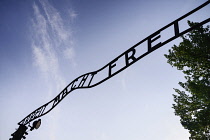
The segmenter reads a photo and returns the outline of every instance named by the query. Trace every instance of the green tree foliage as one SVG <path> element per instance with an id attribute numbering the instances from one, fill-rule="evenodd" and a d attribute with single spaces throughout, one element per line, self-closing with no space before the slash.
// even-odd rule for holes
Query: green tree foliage
<path id="1" fill-rule="evenodd" d="M 169 50 L 169 54 L 164 56 L 169 60 L 167 61 L 172 67 L 176 67 L 177 69 L 182 71 L 185 75 L 186 82 L 179 82 L 179 84 L 185 91 L 178 90 L 180 89 L 175 89 L 177 94 L 173 95 L 175 103 L 173 106 L 176 115 L 180 117 L 180 121 L 183 127 L 189 130 L 190 136 L 189 140 L 210 140 L 210 33 L 209 26 L 203 27 L 201 26 L 181 37 L 183 41 L 177 46 L 175 45 Z M 194 26 L 196 23 L 188 21 L 190 27 Z"/>

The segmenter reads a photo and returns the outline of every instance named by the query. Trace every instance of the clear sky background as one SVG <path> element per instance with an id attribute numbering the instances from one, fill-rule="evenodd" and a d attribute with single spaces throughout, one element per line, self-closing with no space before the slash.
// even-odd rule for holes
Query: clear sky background
<path id="1" fill-rule="evenodd" d="M 10 135 L 18 127 L 17 123 L 37 108 L 51 100 L 69 83 L 79 76 L 83 74 L 97 70 L 102 67 L 123 52 L 152 33 L 176 19 L 205 2 L 205 0 L 143 0 L 39 0 L 0 0 L 0 107 L 1 111 L 0 118 L 0 140 L 10 139 Z M 173 88 L 178 88 L 178 81 L 184 81 L 183 74 L 179 71 L 171 67 L 164 56 L 173 45 L 179 43 L 180 38 L 155 51 L 117 75 L 105 82 L 91 89 L 83 89 L 75 90 L 64 99 L 58 106 L 45 116 L 41 117 L 42 121 L 40 128 L 29 133 L 26 139 L 31 140 L 64 140 L 68 139 L 77 140 L 176 140 L 187 140 L 189 136 L 188 131 L 183 128 L 179 121 L 179 117 L 175 116 L 172 108 L 174 91 Z M 196 14 L 192 16 L 192 21 L 201 21 L 210 15 L 210 6 L 208 6 Z M 186 21 L 181 23 L 181 28 L 187 28 Z"/>

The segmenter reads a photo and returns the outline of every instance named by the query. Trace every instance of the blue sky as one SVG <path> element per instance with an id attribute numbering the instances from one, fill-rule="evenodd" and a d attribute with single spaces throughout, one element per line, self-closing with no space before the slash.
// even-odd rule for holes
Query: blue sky
<path id="1" fill-rule="evenodd" d="M 178 0 L 174 1 L 164 0 L 159 1 L 153 0 L 144 1 L 140 0 L 105 0 L 39 0 L 21 0 L 17 1 L 11 0 L 0 0 L 0 7 L 0 99 L 1 114 L 0 121 L 0 139 L 9 139 L 10 135 L 18 127 L 17 123 L 37 108 L 54 98 L 64 87 L 80 75 L 97 70 L 105 65 L 126 50 L 152 33 L 205 2 L 205 0 Z M 48 114 L 42 117 L 42 126 L 37 130 L 28 133 L 27 139 L 33 140 L 38 139 L 42 140 L 46 139 L 55 140 L 71 139 L 78 140 L 90 139 L 95 140 L 114 140 L 118 139 L 125 140 L 129 139 L 134 140 L 150 140 L 155 138 L 157 140 L 186 140 L 189 136 L 188 131 L 184 129 L 179 122 L 179 117 L 175 116 L 172 109 L 174 89 L 179 87 L 177 83 L 184 80 L 182 73 L 169 65 L 163 55 L 167 53 L 172 46 L 179 43 L 180 39 L 176 39 L 150 54 L 114 77 L 96 87 L 89 89 L 75 90 L 70 94 L 54 109 Z M 190 18 L 194 21 L 201 21 L 207 17 L 210 11 L 208 6 Z M 183 28 L 187 28 L 186 21 L 179 24 Z"/>

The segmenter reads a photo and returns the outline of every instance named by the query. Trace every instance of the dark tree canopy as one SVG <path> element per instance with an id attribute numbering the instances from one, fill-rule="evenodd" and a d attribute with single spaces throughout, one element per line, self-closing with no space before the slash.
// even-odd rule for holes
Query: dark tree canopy
<path id="1" fill-rule="evenodd" d="M 182 71 L 185 75 L 186 82 L 179 82 L 179 84 L 184 90 L 175 89 L 177 94 L 173 95 L 175 103 L 173 106 L 176 115 L 180 117 L 180 121 L 183 127 L 189 130 L 191 140 L 210 140 L 210 33 L 209 26 L 205 27 L 201 26 L 183 36 L 182 37 L 183 41 L 177 46 L 175 45 L 169 50 L 169 54 L 164 56 L 168 59 L 168 63 L 172 66 L 177 68 L 177 69 Z M 193 27 L 196 23 L 188 21 L 189 26 Z"/>

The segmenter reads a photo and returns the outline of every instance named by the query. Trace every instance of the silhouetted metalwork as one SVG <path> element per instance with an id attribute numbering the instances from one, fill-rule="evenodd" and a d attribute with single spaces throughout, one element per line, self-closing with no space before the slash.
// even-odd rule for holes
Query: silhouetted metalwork
<path id="1" fill-rule="evenodd" d="M 27 127 L 26 126 L 21 124 L 17 130 L 12 134 L 10 135 L 14 137 L 9 139 L 12 140 L 21 140 L 23 137 L 23 139 L 27 138 L 23 135 L 28 135 L 27 131 L 26 133 Z"/>
<path id="2" fill-rule="evenodd" d="M 20 126 L 24 126 L 31 122 L 32 121 L 48 113 L 55 107 L 71 92 L 76 89 L 92 88 L 100 84 L 114 76 L 144 57 L 152 52 L 157 49 L 173 40 L 198 27 L 210 22 L 210 17 L 205 20 L 190 28 L 185 29 L 184 31 L 180 32 L 179 27 L 179 22 L 202 8 L 210 3 L 210 0 L 208 0 L 208 1 L 186 14 L 170 23 L 139 42 L 127 50 L 117 57 L 100 69 L 96 71 L 87 73 L 78 77 L 69 84 L 53 99 L 47 103 L 35 110 L 18 123 Z M 171 27 L 174 29 L 174 35 L 165 40 L 166 41 L 155 43 L 157 44 L 153 45 L 154 42 L 161 38 L 161 34 L 159 33 Z M 141 54 L 142 55 L 138 55 L 137 47 L 141 47 L 143 46 L 139 46 L 144 43 L 145 41 L 147 44 L 147 51 L 139 54 Z M 118 66 L 117 64 L 120 59 L 124 59 L 124 65 L 119 67 L 121 68 L 116 70 L 116 66 Z M 103 72 L 104 74 L 104 70 L 107 74 L 106 76 L 101 78 L 101 79 L 96 77 L 99 75 Z M 95 79 L 100 79 L 97 81 L 93 79 Z"/>

